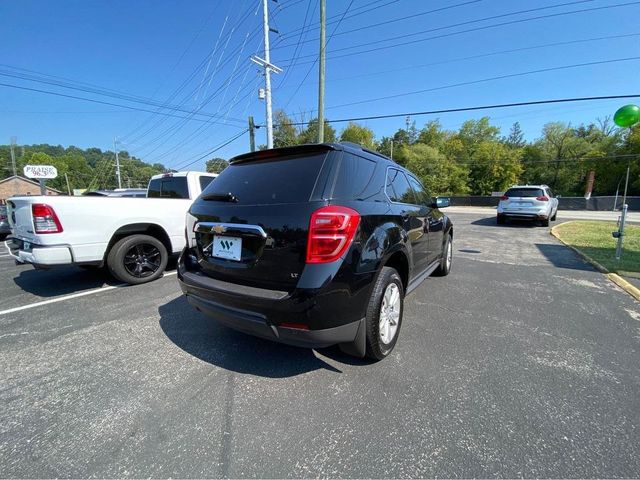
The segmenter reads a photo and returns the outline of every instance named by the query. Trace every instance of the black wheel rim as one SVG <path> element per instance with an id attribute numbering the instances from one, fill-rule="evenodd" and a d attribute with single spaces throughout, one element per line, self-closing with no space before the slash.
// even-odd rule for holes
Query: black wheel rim
<path id="1" fill-rule="evenodd" d="M 159 270 L 161 261 L 161 255 L 159 250 L 154 245 L 141 243 L 133 246 L 127 251 L 124 257 L 124 267 L 129 274 L 137 278 L 143 278 L 148 277 L 154 274 Z"/>

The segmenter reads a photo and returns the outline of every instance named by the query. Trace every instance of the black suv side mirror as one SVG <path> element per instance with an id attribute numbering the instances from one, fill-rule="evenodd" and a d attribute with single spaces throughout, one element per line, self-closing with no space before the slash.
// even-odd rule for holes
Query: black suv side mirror
<path id="1" fill-rule="evenodd" d="M 449 207 L 450 203 L 450 198 L 448 197 L 433 197 L 432 200 L 431 208 L 444 208 Z"/>

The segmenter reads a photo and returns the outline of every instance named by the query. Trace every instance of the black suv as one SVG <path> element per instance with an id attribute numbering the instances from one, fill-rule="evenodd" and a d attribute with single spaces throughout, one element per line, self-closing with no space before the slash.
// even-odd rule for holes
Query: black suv
<path id="1" fill-rule="evenodd" d="M 353 355 L 382 359 L 395 347 L 402 320 L 404 296 L 430 274 L 447 275 L 451 267 L 453 230 L 451 221 L 437 209 L 448 205 L 448 199 L 431 197 L 412 174 L 388 158 L 353 143 L 304 145 L 249 153 L 235 157 L 192 205 L 187 216 L 187 246 L 178 263 L 178 279 L 187 299 L 196 309 L 237 330 L 283 343 L 313 348 L 339 344 L 342 350 Z"/>

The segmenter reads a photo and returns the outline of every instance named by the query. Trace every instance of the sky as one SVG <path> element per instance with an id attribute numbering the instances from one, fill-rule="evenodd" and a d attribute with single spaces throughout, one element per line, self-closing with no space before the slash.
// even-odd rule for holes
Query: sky
<path id="1" fill-rule="evenodd" d="M 252 115 L 259 126 L 265 123 L 265 103 L 257 95 L 265 80 L 258 66 L 248 60 L 252 54 L 264 57 L 262 0 L 170 0 L 69 0 L 51 1 L 23 0 L 19 2 L 0 2 L 0 145 L 16 135 L 18 144 L 47 143 L 114 150 L 113 144 L 150 163 L 161 163 L 172 169 L 203 169 L 206 159 L 216 156 L 227 158 L 248 151 L 247 117 Z M 640 94 L 638 79 L 640 60 L 640 0 L 326 0 L 327 24 L 325 115 L 331 121 L 367 116 L 403 114 L 396 118 L 359 121 L 374 130 L 377 140 L 406 126 L 404 113 L 572 97 Z M 284 70 L 272 75 L 273 105 L 301 123 L 316 116 L 318 92 L 319 0 L 269 0 L 271 62 Z M 513 122 L 518 121 L 528 141 L 538 138 L 545 122 L 558 121 L 579 125 L 612 115 L 622 104 L 640 102 L 640 98 L 534 106 L 432 115 L 412 115 L 418 129 L 437 118 L 446 129 L 457 129 L 465 120 L 487 116 L 507 135 Z M 266 128 L 256 130 L 256 143 L 266 144 Z M 347 123 L 337 122 L 333 125 L 339 132 Z"/>

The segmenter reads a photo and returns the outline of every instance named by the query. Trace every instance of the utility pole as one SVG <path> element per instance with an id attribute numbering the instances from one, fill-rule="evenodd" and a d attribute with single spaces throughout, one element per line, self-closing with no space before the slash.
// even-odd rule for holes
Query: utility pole
<path id="1" fill-rule="evenodd" d="M 393 159 L 393 147 L 394 143 L 392 138 L 390 141 L 390 157 L 392 161 Z"/>
<path id="2" fill-rule="evenodd" d="M 273 148 L 273 131 L 272 108 L 271 85 L 271 72 L 277 73 L 281 73 L 282 69 L 270 63 L 270 58 L 269 35 L 270 29 L 268 21 L 268 0 L 263 0 L 263 17 L 264 39 L 264 59 L 253 55 L 250 60 L 264 68 L 265 82 L 266 118 L 267 130 L 267 148 Z"/>
<path id="3" fill-rule="evenodd" d="M 121 176 L 119 158 L 119 153 L 117 147 L 117 139 L 118 138 L 114 137 L 114 147 L 116 163 L 116 176 L 117 180 L 118 188 L 122 188 L 121 183 Z"/>
<path id="4" fill-rule="evenodd" d="M 255 125 L 253 116 L 249 116 L 248 118 L 249 130 L 250 150 L 251 152 L 255 152 Z"/>
<path id="5" fill-rule="evenodd" d="M 325 51 L 326 43 L 325 39 L 326 33 L 326 4 L 325 0 L 320 0 L 320 40 L 319 63 L 319 81 L 318 104 L 318 143 L 324 143 L 324 101 L 325 79 Z"/>
<path id="6" fill-rule="evenodd" d="M 10 149 L 12 164 L 12 169 L 14 178 L 17 174 L 15 158 L 15 147 L 17 139 L 14 135 L 10 139 Z M 18 195 L 18 185 L 17 181 L 14 180 L 14 194 Z"/>
<path id="7" fill-rule="evenodd" d="M 71 196 L 71 192 L 70 185 L 67 173 L 65 171 L 65 177 L 66 183 L 68 190 L 68 195 Z"/>

